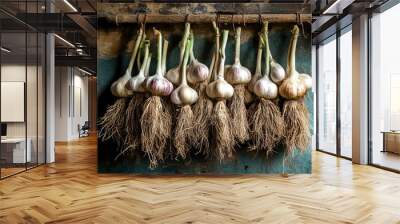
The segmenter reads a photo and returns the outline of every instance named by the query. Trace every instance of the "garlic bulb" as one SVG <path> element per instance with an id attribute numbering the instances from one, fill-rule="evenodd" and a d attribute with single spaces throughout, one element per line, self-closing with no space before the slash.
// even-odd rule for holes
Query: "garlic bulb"
<path id="1" fill-rule="evenodd" d="M 278 85 L 285 79 L 285 75 L 286 75 L 284 68 L 278 63 L 275 61 L 271 54 L 270 55 L 270 77 L 272 81 Z"/>
<path id="2" fill-rule="evenodd" d="M 244 84 L 248 83 L 251 79 L 251 75 L 250 70 L 240 64 L 240 43 L 241 27 L 236 28 L 235 41 L 235 57 L 234 64 L 230 66 L 227 66 L 225 74 L 225 77 L 228 82 L 233 85 L 240 84 Z"/>
<path id="3" fill-rule="evenodd" d="M 259 41 L 257 54 L 256 61 L 256 68 L 255 72 L 250 81 L 247 87 L 250 92 L 254 92 L 254 87 L 255 83 L 262 77 L 261 67 L 262 55 L 263 48 L 262 50 L 263 44 L 264 46 L 263 40 L 261 35 L 259 35 Z"/>
<path id="4" fill-rule="evenodd" d="M 141 65 L 139 73 L 128 81 L 126 85 L 126 88 L 135 92 L 145 92 L 146 90 L 144 87 L 143 83 L 144 83 L 146 78 L 144 74 L 146 69 L 147 63 L 149 60 L 149 45 L 150 45 L 149 41 L 144 41 L 146 42 L 144 46 L 144 57 L 143 62 Z"/>
<path id="5" fill-rule="evenodd" d="M 208 67 L 204 64 L 200 63 L 194 56 L 193 48 L 194 44 L 194 37 L 192 32 L 191 31 L 190 38 L 192 42 L 190 50 L 190 62 L 188 66 L 187 77 L 187 81 L 192 84 L 196 84 L 197 83 L 202 82 L 208 79 L 209 71 Z"/>
<path id="6" fill-rule="evenodd" d="M 299 74 L 299 78 L 303 83 L 307 89 L 311 89 L 312 87 L 312 79 L 310 75 L 304 73 L 300 73 L 302 74 Z"/>
<path id="7" fill-rule="evenodd" d="M 303 97 L 306 93 L 307 89 L 306 86 L 303 81 L 299 78 L 299 74 L 296 70 L 295 63 L 296 49 L 297 41 L 299 33 L 299 29 L 297 25 L 296 24 L 292 30 L 292 36 L 291 41 L 289 46 L 288 59 L 287 72 L 286 70 L 287 75 L 286 79 L 283 81 L 279 88 L 279 94 L 283 97 L 287 99 L 297 99 Z"/>
<path id="8" fill-rule="evenodd" d="M 111 92 L 114 96 L 121 97 L 127 97 L 132 95 L 133 93 L 132 91 L 126 88 L 127 81 L 128 82 L 131 78 L 131 74 L 133 66 L 134 63 L 137 55 L 138 49 L 142 39 L 143 35 L 143 30 L 142 27 L 139 31 L 136 41 L 135 46 L 132 52 L 132 56 L 131 57 L 130 62 L 124 75 L 114 82 L 112 83 L 111 88 Z"/>
<path id="9" fill-rule="evenodd" d="M 161 60 L 162 54 L 162 35 L 159 31 L 154 28 L 154 32 L 155 34 L 158 38 L 158 42 L 157 63 L 157 67 L 156 74 L 147 78 L 146 82 L 146 86 L 149 91 L 154 95 L 161 96 L 166 96 L 170 95 L 173 89 L 173 87 L 172 83 L 165 78 L 164 77 L 163 68 L 165 68 L 165 65 L 161 65 L 163 61 L 165 64 L 165 59 Z M 168 44 L 164 44 L 164 51 L 167 51 Z M 166 57 L 166 53 L 162 56 Z"/>
<path id="10" fill-rule="evenodd" d="M 229 32 L 228 30 L 224 30 L 223 33 L 223 38 L 222 45 L 220 51 L 220 58 L 218 74 L 215 80 L 208 85 L 206 89 L 206 91 L 207 95 L 211 98 L 218 99 L 227 99 L 232 97 L 234 93 L 234 89 L 233 88 L 228 82 L 224 80 L 224 74 L 225 54 L 225 50 Z"/>
<path id="11" fill-rule="evenodd" d="M 270 71 L 270 62 L 269 51 L 270 53 L 268 38 L 268 24 L 266 21 L 263 26 L 263 36 L 265 44 L 265 70 L 262 78 L 259 79 L 254 85 L 254 93 L 258 96 L 267 99 L 273 99 L 277 97 L 278 95 L 278 88 L 276 84 L 271 81 L 269 77 Z"/>
<path id="12" fill-rule="evenodd" d="M 180 81 L 179 76 L 180 78 L 180 71 L 183 61 L 183 59 L 185 51 L 185 47 L 187 43 L 187 40 L 190 34 L 190 23 L 186 23 L 185 25 L 185 29 L 183 37 L 180 43 L 180 61 L 178 65 L 174 68 L 170 69 L 165 75 L 168 80 L 173 84 L 175 85 L 179 85 Z"/>
<path id="13" fill-rule="evenodd" d="M 189 57 L 189 53 L 192 43 L 192 39 L 189 39 L 185 48 L 185 51 L 183 63 L 181 68 L 180 81 L 180 85 L 172 92 L 171 96 L 171 100 L 174 104 L 182 106 L 186 105 L 190 105 L 196 102 L 198 98 L 198 95 L 196 91 L 188 85 L 187 81 L 186 74 L 187 65 Z"/>

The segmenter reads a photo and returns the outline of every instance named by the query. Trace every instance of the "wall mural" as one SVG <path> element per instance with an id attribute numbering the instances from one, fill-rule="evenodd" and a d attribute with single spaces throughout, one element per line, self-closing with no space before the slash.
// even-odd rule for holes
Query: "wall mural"
<path id="1" fill-rule="evenodd" d="M 193 22 L 187 19 L 181 23 L 147 23 L 144 17 L 139 23 L 120 23 L 100 17 L 98 37 L 98 131 L 98 171 L 102 173 L 115 173 L 120 172 L 144 174 L 234 174 L 261 173 L 311 173 L 311 145 L 313 100 L 311 73 L 311 33 L 309 23 L 276 23 L 263 19 L 255 23 Z M 100 14 L 108 14 L 107 7 L 100 7 Z"/>

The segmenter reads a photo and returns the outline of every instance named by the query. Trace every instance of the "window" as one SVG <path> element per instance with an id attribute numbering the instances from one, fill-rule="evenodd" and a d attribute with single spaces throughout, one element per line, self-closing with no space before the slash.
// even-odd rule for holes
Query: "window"
<path id="1" fill-rule="evenodd" d="M 398 97 L 400 94 L 400 66 L 398 54 L 400 51 L 400 43 L 399 45 L 400 34 L 396 28 L 400 19 L 400 5 L 397 5 L 379 14 L 375 14 L 371 19 L 371 77 L 370 81 L 371 93 L 370 102 L 371 106 L 370 115 L 370 132 L 372 144 L 370 155 L 372 164 L 396 170 L 400 170 L 400 102 Z"/>

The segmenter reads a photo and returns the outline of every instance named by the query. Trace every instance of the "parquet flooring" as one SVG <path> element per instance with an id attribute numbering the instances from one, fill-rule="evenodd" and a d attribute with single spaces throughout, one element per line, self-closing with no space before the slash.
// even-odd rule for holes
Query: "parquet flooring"
<path id="1" fill-rule="evenodd" d="M 40 167 L 7 179 L 0 181 L 0 223 L 155 223 L 211 223 L 215 224 L 226 223 L 370 223 L 377 224 L 400 223 L 400 175 L 368 166 L 351 165 L 351 162 L 318 152 L 313 153 L 313 175 L 296 175 L 286 178 L 276 175 L 213 177 L 208 176 L 162 177 L 149 177 L 113 174 L 114 175 L 96 174 L 96 139 L 92 137 L 80 141 L 57 145 L 57 163 Z"/>

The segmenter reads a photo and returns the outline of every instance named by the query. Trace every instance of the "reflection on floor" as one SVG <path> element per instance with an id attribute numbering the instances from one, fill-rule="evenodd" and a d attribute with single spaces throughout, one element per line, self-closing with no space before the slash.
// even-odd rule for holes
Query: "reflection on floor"
<path id="1" fill-rule="evenodd" d="M 395 153 L 387 152 L 375 151 L 373 155 L 373 164 L 374 164 L 386 167 L 400 171 L 400 155 Z"/>
<path id="2" fill-rule="evenodd" d="M 318 152 L 313 152 L 313 173 L 309 175 L 291 175 L 287 178 L 277 175 L 203 176 L 139 176 L 123 174 L 97 174 L 97 159 L 96 138 L 90 137 L 78 141 L 56 145 L 56 163 L 45 165 L 0 181 L 0 223 L 180 223 L 316 223 L 400 223 L 400 200 L 394 200 L 400 197 L 400 175 L 373 167 L 353 164 L 349 161 Z"/>
<path id="3" fill-rule="evenodd" d="M 35 167 L 38 165 L 35 163 L 27 163 L 26 165 L 24 164 L 17 164 L 19 165 L 11 164 L 8 165 L 2 164 L 3 166 L 1 169 L 1 178 L 4 178 L 20 172 L 24 171 L 33 167 Z"/>

